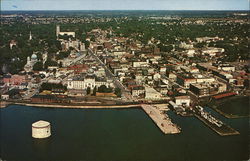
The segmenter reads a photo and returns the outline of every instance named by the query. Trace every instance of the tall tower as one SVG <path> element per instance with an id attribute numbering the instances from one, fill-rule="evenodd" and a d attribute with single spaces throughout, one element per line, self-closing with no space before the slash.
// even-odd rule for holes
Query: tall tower
<path id="1" fill-rule="evenodd" d="M 58 25 L 56 25 L 56 34 L 57 38 L 58 38 L 60 31 L 60 26 Z"/>
<path id="2" fill-rule="evenodd" d="M 32 35 L 30 30 L 29 40 L 32 40 Z"/>

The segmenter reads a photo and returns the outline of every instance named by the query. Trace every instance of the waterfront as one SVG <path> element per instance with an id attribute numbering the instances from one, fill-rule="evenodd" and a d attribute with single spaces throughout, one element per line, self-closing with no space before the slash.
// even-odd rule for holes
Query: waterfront
<path id="1" fill-rule="evenodd" d="M 229 100 L 231 101 L 227 101 L 218 106 L 217 109 L 221 111 L 225 116 L 233 118 L 242 117 L 246 117 L 250 116 L 249 110 L 250 104 L 250 97 L 248 96 L 244 96 L 246 97 L 236 97 Z M 236 107 L 238 108 L 235 108 Z"/>
<path id="2" fill-rule="evenodd" d="M 197 119 L 193 117 L 186 117 L 176 116 L 172 111 L 168 111 L 171 120 L 182 128 L 182 133 L 175 135 L 164 135 L 145 113 L 140 109 L 62 109 L 40 108 L 13 105 L 6 108 L 1 109 L 1 158 L 9 160 L 88 160 L 172 160 L 248 160 L 249 128 L 249 118 L 232 119 L 220 118 L 225 122 L 240 132 L 240 135 L 234 136 L 221 137 Z M 52 135 L 49 139 L 39 140 L 31 138 L 31 124 L 40 119 L 49 121 L 52 126 Z M 210 112 L 215 113 L 211 109 Z M 220 117 L 220 115 L 214 114 Z"/>

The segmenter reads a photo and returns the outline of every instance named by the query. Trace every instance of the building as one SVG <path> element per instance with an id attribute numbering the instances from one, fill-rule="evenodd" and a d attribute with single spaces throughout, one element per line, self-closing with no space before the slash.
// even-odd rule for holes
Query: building
<path id="1" fill-rule="evenodd" d="M 196 78 L 195 78 L 191 76 L 190 77 L 188 76 L 189 77 L 178 75 L 177 78 L 177 83 L 184 87 L 185 89 L 189 89 L 191 83 L 192 84 L 193 84 L 197 82 Z"/>
<path id="2" fill-rule="evenodd" d="M 50 95 L 46 94 L 48 95 L 35 95 L 32 97 L 31 98 L 31 102 L 38 103 L 70 103 L 70 101 L 66 96 L 60 97 L 58 97 L 54 95 Z"/>
<path id="3" fill-rule="evenodd" d="M 149 64 L 145 61 L 135 61 L 134 60 L 133 65 L 134 68 L 141 67 L 147 67 L 148 65 Z"/>
<path id="4" fill-rule="evenodd" d="M 56 34 L 57 38 L 61 35 L 65 35 L 75 37 L 75 32 L 62 32 L 60 31 L 60 27 L 58 24 L 56 27 Z"/>
<path id="5" fill-rule="evenodd" d="M 95 87 L 97 88 L 101 86 L 101 85 L 105 85 L 107 87 L 114 87 L 113 83 L 111 83 L 113 82 L 104 78 L 96 77 L 96 75 L 88 75 L 84 77 L 76 77 L 72 79 L 69 79 L 67 82 L 67 88 L 70 89 L 79 89 L 77 90 L 83 89 L 87 89 L 89 87 L 92 91 Z"/>
<path id="6" fill-rule="evenodd" d="M 193 48 L 193 44 L 186 44 L 185 42 L 181 42 L 179 46 L 180 48 L 187 49 L 192 49 Z"/>
<path id="7" fill-rule="evenodd" d="M 27 62 L 25 66 L 24 65 L 24 69 L 27 73 L 28 72 L 32 71 L 34 65 L 38 60 L 37 56 L 34 52 L 31 57 L 27 57 Z"/>
<path id="8" fill-rule="evenodd" d="M 205 54 L 211 56 L 215 56 L 217 52 L 218 53 L 223 53 L 225 50 L 222 48 L 208 47 L 207 48 L 202 50 L 202 54 L 205 55 Z"/>
<path id="9" fill-rule="evenodd" d="M 12 47 L 15 46 L 17 45 L 17 42 L 15 40 L 11 40 L 9 44 L 10 49 L 14 48 Z"/>
<path id="10" fill-rule="evenodd" d="M 197 96 L 201 96 L 208 95 L 210 94 L 210 90 L 208 85 L 200 84 L 191 84 L 190 87 L 190 91 L 197 95 Z"/>
<path id="11" fill-rule="evenodd" d="M 27 76 L 25 75 L 5 75 L 3 79 L 3 82 L 9 86 L 12 85 L 21 85 L 21 84 L 26 82 L 27 78 Z"/>
<path id="12" fill-rule="evenodd" d="M 9 95 L 7 94 L 2 94 L 1 97 L 2 100 L 8 100 L 9 99 Z"/>
<path id="13" fill-rule="evenodd" d="M 177 96 L 176 98 L 175 96 L 175 101 L 176 105 L 180 106 L 184 106 L 189 107 L 190 105 L 191 100 L 189 96 Z"/>
<path id="14" fill-rule="evenodd" d="M 133 97 L 138 97 L 146 95 L 145 94 L 145 87 L 143 86 L 134 86 L 136 87 L 132 87 L 131 92 L 131 93 Z"/>
<path id="15" fill-rule="evenodd" d="M 158 100 L 162 98 L 162 95 L 153 88 L 149 87 L 146 87 L 145 90 L 145 99 L 152 100 Z"/>
<path id="16" fill-rule="evenodd" d="M 50 123 L 46 121 L 41 120 L 39 121 L 38 121 L 32 124 L 32 137 L 35 138 L 46 138 L 50 136 L 51 134 L 51 130 Z"/>

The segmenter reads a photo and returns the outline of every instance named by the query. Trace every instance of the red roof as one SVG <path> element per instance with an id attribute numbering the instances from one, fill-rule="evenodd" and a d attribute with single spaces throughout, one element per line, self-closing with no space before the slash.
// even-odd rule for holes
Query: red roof
<path id="1" fill-rule="evenodd" d="M 229 92 L 231 93 L 218 94 L 220 95 L 213 96 L 213 98 L 218 99 L 231 96 L 238 95 L 234 92 Z"/>

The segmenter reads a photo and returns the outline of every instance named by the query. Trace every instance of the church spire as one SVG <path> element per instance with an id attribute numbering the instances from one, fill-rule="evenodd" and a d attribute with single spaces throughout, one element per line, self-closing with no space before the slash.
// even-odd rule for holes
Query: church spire
<path id="1" fill-rule="evenodd" d="M 29 40 L 32 40 L 32 35 L 30 30 Z"/>

